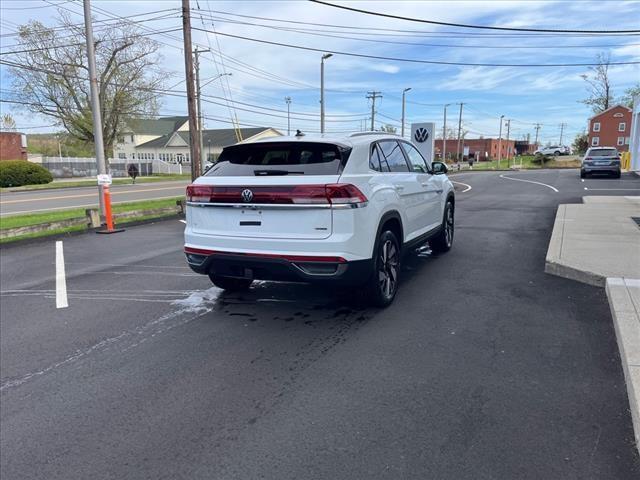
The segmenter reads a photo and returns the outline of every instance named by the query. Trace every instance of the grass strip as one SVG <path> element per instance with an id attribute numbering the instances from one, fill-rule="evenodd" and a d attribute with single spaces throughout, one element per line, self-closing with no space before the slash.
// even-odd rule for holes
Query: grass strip
<path id="1" fill-rule="evenodd" d="M 0 217 L 0 230 L 33 225 L 77 218 L 81 218 L 85 217 L 85 208 L 75 208 L 77 209 L 61 210 L 29 214 Z M 174 198 L 122 203 L 113 205 L 111 210 L 115 213 L 121 213 L 136 210 L 141 210 L 174 206 L 181 197 L 174 197 Z M 140 218 L 134 217 L 126 220 L 130 221 L 136 221 Z M 38 232 L 42 234 L 47 232 Z M 24 238 L 22 236 L 17 238 Z"/>

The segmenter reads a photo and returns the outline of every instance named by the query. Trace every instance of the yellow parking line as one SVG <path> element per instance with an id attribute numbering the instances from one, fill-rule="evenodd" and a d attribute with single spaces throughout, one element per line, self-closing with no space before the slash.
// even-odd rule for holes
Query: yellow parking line
<path id="1" fill-rule="evenodd" d="M 0 201 L 1 205 L 9 204 L 22 203 L 38 201 L 58 200 L 62 199 L 81 198 L 94 197 L 97 193 L 90 193 L 92 194 L 69 195 L 65 195 L 50 197 L 43 197 L 27 199 Z M 159 191 L 180 189 L 184 190 L 185 186 L 174 186 L 172 187 L 168 187 L 138 190 L 116 191 L 111 192 L 111 196 L 132 193 L 143 193 L 155 191 Z"/>

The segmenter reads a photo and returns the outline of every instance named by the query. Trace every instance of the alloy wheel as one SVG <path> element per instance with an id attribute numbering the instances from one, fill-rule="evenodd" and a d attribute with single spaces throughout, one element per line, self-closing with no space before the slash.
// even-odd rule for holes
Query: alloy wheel
<path id="1" fill-rule="evenodd" d="M 381 247 L 380 254 L 380 259 L 378 273 L 379 286 L 382 293 L 386 298 L 391 298 L 394 294 L 397 287 L 398 278 L 399 256 L 398 248 L 396 246 L 391 240 L 386 240 Z"/>

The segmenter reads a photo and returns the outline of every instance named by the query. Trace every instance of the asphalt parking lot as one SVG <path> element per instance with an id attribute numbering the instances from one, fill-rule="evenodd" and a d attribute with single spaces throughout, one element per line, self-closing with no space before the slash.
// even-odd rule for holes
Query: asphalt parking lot
<path id="1" fill-rule="evenodd" d="M 544 260 L 558 203 L 580 202 L 582 195 L 640 195 L 640 178 L 625 174 L 621 180 L 594 177 L 581 182 L 575 169 L 537 172 L 473 172 L 453 175 L 457 192 L 455 247 L 447 255 L 413 254 L 404 262 L 402 283 L 394 305 L 382 311 L 367 308 L 348 290 L 261 282 L 245 294 L 224 294 L 186 267 L 182 252 L 182 223 L 175 220 L 130 228 L 115 236 L 84 235 L 63 239 L 68 308 L 56 308 L 55 245 L 54 240 L 0 249 L 0 475 L 3 479 L 140 478 L 238 479 L 415 478 L 462 479 L 631 479 L 640 474 L 624 381 L 605 290 L 544 274 Z"/>

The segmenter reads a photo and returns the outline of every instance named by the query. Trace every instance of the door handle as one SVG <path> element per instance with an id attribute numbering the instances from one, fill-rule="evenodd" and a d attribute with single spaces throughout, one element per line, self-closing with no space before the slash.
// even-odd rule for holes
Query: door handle
<path id="1" fill-rule="evenodd" d="M 404 190 L 404 186 L 403 185 L 395 184 L 394 187 L 397 191 L 401 191 Z"/>
<path id="2" fill-rule="evenodd" d="M 421 182 L 421 186 L 425 187 L 429 185 L 429 182 Z"/>

